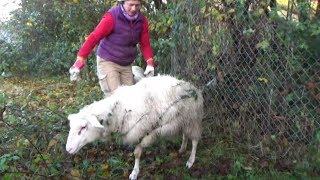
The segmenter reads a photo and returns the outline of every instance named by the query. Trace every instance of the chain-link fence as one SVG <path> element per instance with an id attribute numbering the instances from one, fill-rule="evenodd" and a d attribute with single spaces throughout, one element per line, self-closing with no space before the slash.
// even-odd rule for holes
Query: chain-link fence
<path id="1" fill-rule="evenodd" d="M 255 155 L 278 158 L 289 157 L 295 158 L 306 152 L 307 146 L 315 142 L 316 133 L 320 130 L 320 109 L 319 104 L 320 98 L 319 89 L 320 71 L 319 56 L 309 51 L 312 47 L 307 48 L 303 47 L 303 40 L 308 40 L 306 35 L 298 38 L 300 31 L 294 28 L 299 22 L 294 19 L 295 13 L 288 14 L 280 7 L 273 6 L 271 10 L 269 5 L 263 4 L 264 1 L 236 1 L 228 3 L 224 1 L 214 2 L 204 5 L 198 2 L 186 1 L 178 5 L 175 17 L 182 17 L 173 23 L 171 38 L 175 45 L 170 54 L 171 63 L 169 69 L 170 73 L 195 82 L 199 87 L 204 87 L 204 94 L 206 101 L 206 127 L 217 133 L 225 133 L 231 136 L 234 141 L 243 144 Z M 216 80 L 209 86 L 204 86 L 212 80 Z"/>

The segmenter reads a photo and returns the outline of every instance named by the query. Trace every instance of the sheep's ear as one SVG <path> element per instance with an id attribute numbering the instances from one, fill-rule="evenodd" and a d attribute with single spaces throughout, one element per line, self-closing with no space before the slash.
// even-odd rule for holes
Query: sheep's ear
<path id="1" fill-rule="evenodd" d="M 100 122 L 98 120 L 96 116 L 90 115 L 89 117 L 88 115 L 88 120 L 91 124 L 93 127 L 102 128 L 104 128 L 104 126 L 102 126 Z"/>

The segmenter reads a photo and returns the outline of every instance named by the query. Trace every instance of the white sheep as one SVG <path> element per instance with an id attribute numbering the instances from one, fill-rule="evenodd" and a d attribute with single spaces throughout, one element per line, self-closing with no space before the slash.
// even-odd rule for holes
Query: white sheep
<path id="1" fill-rule="evenodd" d="M 139 66 L 132 66 L 132 70 L 134 81 L 134 83 L 136 83 L 142 79 L 142 78 L 154 76 L 150 74 L 146 75 L 144 75 L 144 70 Z"/>
<path id="2" fill-rule="evenodd" d="M 132 66 L 132 71 L 134 79 L 135 84 L 136 83 L 141 80 L 141 79 L 145 77 L 144 72 L 142 68 L 138 66 Z"/>
<path id="3" fill-rule="evenodd" d="M 201 91 L 191 84 L 185 81 L 179 80 L 170 76 L 156 76 L 154 77 L 144 78 L 136 84 L 131 86 L 122 86 L 115 90 L 113 94 L 109 97 L 93 103 L 80 110 L 79 113 L 69 115 L 68 118 L 70 122 L 70 129 L 65 150 L 71 154 L 75 154 L 86 144 L 102 137 L 107 139 L 113 131 L 121 134 L 123 138 L 123 142 L 131 145 L 135 145 L 134 156 L 135 154 L 135 162 L 133 170 L 129 177 L 131 179 L 137 179 L 139 172 L 139 164 L 140 158 L 143 148 L 147 147 L 160 137 L 172 136 L 180 132 L 184 133 L 179 153 L 185 152 L 188 139 L 192 140 L 192 148 L 190 156 L 186 164 L 189 169 L 195 161 L 196 150 L 199 139 L 200 140 L 202 129 L 201 123 L 203 118 L 203 99 Z"/>

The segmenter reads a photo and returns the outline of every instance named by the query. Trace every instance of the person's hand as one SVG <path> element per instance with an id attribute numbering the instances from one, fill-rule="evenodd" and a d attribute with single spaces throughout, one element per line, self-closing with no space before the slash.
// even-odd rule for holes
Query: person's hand
<path id="1" fill-rule="evenodd" d="M 77 60 L 69 70 L 70 75 L 70 79 L 72 82 L 77 81 L 81 80 L 80 79 L 80 70 L 85 66 L 85 62 L 82 60 Z"/>
<path id="2" fill-rule="evenodd" d="M 149 65 L 148 64 L 145 70 L 144 75 L 150 77 L 150 76 L 154 76 L 154 67 Z"/>

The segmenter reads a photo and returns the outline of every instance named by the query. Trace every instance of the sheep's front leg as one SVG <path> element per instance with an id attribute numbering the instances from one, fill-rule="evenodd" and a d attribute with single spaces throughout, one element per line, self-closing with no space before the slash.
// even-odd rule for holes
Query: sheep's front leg
<path id="1" fill-rule="evenodd" d="M 135 158 L 135 162 L 133 170 L 130 175 L 129 178 L 130 180 L 134 180 L 137 179 L 139 172 L 139 168 L 140 158 L 142 153 L 142 149 L 149 146 L 150 145 L 155 141 L 157 136 L 159 135 L 160 131 L 161 128 L 157 128 L 159 129 L 154 130 L 148 135 L 144 137 L 140 143 L 135 148 L 134 152 Z"/>
<path id="2" fill-rule="evenodd" d="M 135 148 L 134 152 L 135 158 L 135 162 L 133 170 L 129 177 L 130 180 L 134 180 L 137 179 L 139 172 L 139 167 L 140 159 L 142 152 L 142 147 L 139 145 L 138 144 Z"/>
<path id="3" fill-rule="evenodd" d="M 187 146 L 188 138 L 186 138 L 185 134 L 183 134 L 182 143 L 180 148 L 179 151 L 180 155 L 181 154 L 186 151 Z"/>

